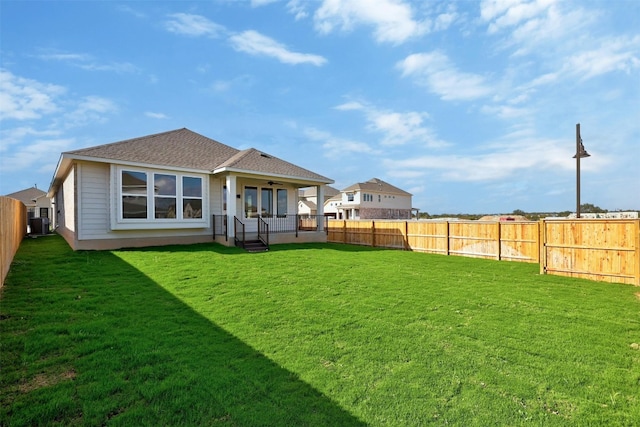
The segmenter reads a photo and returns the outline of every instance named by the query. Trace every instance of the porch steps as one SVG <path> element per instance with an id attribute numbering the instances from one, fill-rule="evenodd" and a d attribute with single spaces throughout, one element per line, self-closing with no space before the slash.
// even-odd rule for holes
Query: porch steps
<path id="1" fill-rule="evenodd" d="M 264 252 L 269 250 L 269 248 L 260 240 L 247 240 L 244 244 L 244 249 L 248 252 L 253 252 L 251 253 L 260 252 Z"/>

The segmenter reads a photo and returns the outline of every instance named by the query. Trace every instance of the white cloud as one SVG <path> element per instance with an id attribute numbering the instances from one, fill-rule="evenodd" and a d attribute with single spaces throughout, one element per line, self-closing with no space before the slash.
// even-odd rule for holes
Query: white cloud
<path id="1" fill-rule="evenodd" d="M 487 32 L 492 35 L 504 35 L 501 43 L 503 47 L 515 47 L 514 56 L 519 56 L 531 53 L 545 56 L 550 52 L 555 52 L 559 49 L 568 49 L 583 46 L 585 42 L 584 36 L 589 33 L 588 26 L 597 19 L 598 12 L 594 9 L 587 11 L 572 3 L 549 0 L 484 0 L 481 4 L 481 19 L 488 23 Z"/>
<path id="2" fill-rule="evenodd" d="M 323 65 L 328 61 L 323 57 L 318 55 L 294 52 L 289 50 L 285 46 L 278 42 L 253 30 L 248 30 L 230 37 L 230 41 L 234 49 L 253 55 L 259 55 L 271 57 L 278 59 L 282 63 L 297 65 L 298 64 L 308 63 L 317 66 Z"/>
<path id="3" fill-rule="evenodd" d="M 617 71 L 629 74 L 635 69 L 640 68 L 640 36 L 636 36 L 632 38 L 625 37 L 602 39 L 599 47 L 595 49 L 586 49 L 568 58 L 565 62 L 562 71 L 565 74 L 570 74 L 584 80 L 604 74 Z"/>
<path id="4" fill-rule="evenodd" d="M 342 111 L 363 111 L 368 122 L 367 127 L 370 131 L 382 134 L 381 145 L 388 146 L 395 146 L 404 145 L 410 143 L 417 145 L 425 145 L 429 147 L 442 147 L 448 144 L 437 138 L 435 134 L 429 127 L 425 126 L 424 121 L 430 117 L 427 112 L 397 112 L 378 109 L 372 106 L 355 101 L 351 101 L 340 105 L 335 108 Z"/>
<path id="5" fill-rule="evenodd" d="M 539 16 L 548 11 L 555 1 L 551 0 L 536 0 L 532 1 L 512 0 L 485 0 L 481 2 L 481 17 L 485 20 L 490 22 L 489 29 L 489 33 L 494 33 L 506 28 L 511 27 Z"/>
<path id="6" fill-rule="evenodd" d="M 346 154 L 353 153 L 363 153 L 374 154 L 377 152 L 367 144 L 362 142 L 345 139 L 336 137 L 327 132 L 322 131 L 314 128 L 306 128 L 304 131 L 305 136 L 314 141 L 321 142 L 323 147 L 325 156 L 331 158 L 337 158 Z"/>
<path id="7" fill-rule="evenodd" d="M 22 142 L 24 138 L 45 137 L 59 136 L 60 131 L 56 130 L 39 130 L 32 127 L 23 126 L 25 127 L 10 128 L 8 129 L 0 129 L 0 152 L 7 150 L 12 145 L 17 144 Z"/>
<path id="8" fill-rule="evenodd" d="M 279 0 L 251 0 L 250 5 L 251 3 L 251 7 L 259 7 L 267 5 L 273 3 L 277 2 Z"/>
<path id="9" fill-rule="evenodd" d="M 219 37 L 225 33 L 225 27 L 209 20 L 201 15 L 182 13 L 169 14 L 170 19 L 165 24 L 166 29 L 171 32 L 184 35 L 197 37 L 198 36 L 207 36 L 215 38 Z"/>
<path id="10" fill-rule="evenodd" d="M 401 71 L 403 77 L 411 76 L 417 84 L 424 86 L 430 91 L 446 101 L 457 100 L 471 100 L 489 95 L 492 91 L 483 76 L 459 71 L 444 53 L 437 51 L 426 53 L 411 54 L 403 60 L 397 63 L 396 67 Z"/>
<path id="11" fill-rule="evenodd" d="M 168 117 L 167 115 L 163 113 L 153 112 L 145 112 L 144 115 L 150 118 L 159 119 L 167 119 Z"/>
<path id="12" fill-rule="evenodd" d="M 419 22 L 414 19 L 411 5 L 401 0 L 324 0 L 322 4 L 316 11 L 314 17 L 315 26 L 318 31 L 324 34 L 330 33 L 336 29 L 343 31 L 350 31 L 359 25 L 373 26 L 375 39 L 379 42 L 402 43 L 413 37 L 419 36 L 429 31 L 429 23 Z"/>
<path id="13" fill-rule="evenodd" d="M 246 88 L 251 87 L 254 83 L 254 78 L 247 74 L 242 74 L 228 80 L 218 80 L 214 81 L 211 87 L 215 92 L 225 92 L 234 88 Z"/>
<path id="14" fill-rule="evenodd" d="M 76 108 L 64 116 L 64 126 L 68 127 L 83 126 L 90 123 L 105 122 L 107 119 L 107 115 L 117 112 L 118 109 L 115 103 L 108 99 L 96 96 L 86 96 L 79 101 Z"/>
<path id="15" fill-rule="evenodd" d="M 549 170 L 572 170 L 576 167 L 572 157 L 571 147 L 566 146 L 565 141 L 545 140 L 532 138 L 515 140 L 505 143 L 493 145 L 488 153 L 473 155 L 454 154 L 437 156 L 419 156 L 401 160 L 384 160 L 385 167 L 391 170 L 399 170 L 409 174 L 413 172 L 425 174 L 436 172 L 444 179 L 454 181 L 469 182 L 497 181 L 517 176 L 527 171 L 542 173 Z M 609 156 L 599 153 L 597 161 L 588 163 L 583 169 L 587 170 L 595 170 L 604 168 L 611 160 Z"/>
<path id="16" fill-rule="evenodd" d="M 288 12 L 294 15 L 296 21 L 306 18 L 309 15 L 306 9 L 307 2 L 300 0 L 290 0 L 287 4 L 287 8 Z"/>
<path id="17" fill-rule="evenodd" d="M 17 149 L 11 151 L 3 154 L 2 163 L 3 172 L 10 172 L 35 170 L 38 166 L 45 171 L 52 171 L 55 166 L 55 162 L 59 157 L 61 152 L 66 151 L 74 145 L 75 140 L 72 138 L 63 139 L 39 139 L 29 143 L 20 145 Z"/>
<path id="18" fill-rule="evenodd" d="M 515 107 L 508 105 L 501 105 L 497 106 L 483 106 L 481 109 L 482 112 L 488 115 L 496 116 L 502 119 L 513 119 L 530 115 L 531 111 L 526 108 L 521 108 Z"/>
<path id="19" fill-rule="evenodd" d="M 48 61 L 57 61 L 67 63 L 68 65 L 90 71 L 100 71 L 115 72 L 120 74 L 129 73 L 135 73 L 139 72 L 139 68 L 128 62 L 119 62 L 101 63 L 97 61 L 90 55 L 82 53 L 69 53 L 56 52 L 50 53 L 41 54 L 37 56 L 40 59 Z"/>
<path id="20" fill-rule="evenodd" d="M 65 88 L 51 84 L 45 84 L 29 79 L 17 76 L 6 70 L 0 69 L 0 120 L 12 119 L 19 120 L 37 119 L 46 114 L 50 114 L 57 111 L 59 108 L 55 101 L 56 98 L 65 92 Z"/>

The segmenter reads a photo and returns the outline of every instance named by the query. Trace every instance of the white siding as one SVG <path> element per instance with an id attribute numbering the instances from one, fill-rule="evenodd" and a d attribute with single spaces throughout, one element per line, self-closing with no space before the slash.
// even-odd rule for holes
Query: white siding
<path id="1" fill-rule="evenodd" d="M 60 214 L 63 222 L 64 222 L 63 226 L 68 230 L 76 233 L 75 216 L 75 167 L 72 166 L 62 185 L 63 193 L 62 191 L 63 200 L 62 207 L 59 206 L 56 208 L 61 210 Z"/>
<path id="2" fill-rule="evenodd" d="M 226 180 L 212 177 L 211 176 L 209 181 L 210 195 L 210 210 L 209 210 L 212 215 L 222 215 L 223 200 L 222 187 L 226 184 Z"/>
<path id="3" fill-rule="evenodd" d="M 111 167 L 107 164 L 84 162 L 78 165 L 78 240 L 123 239 L 132 239 L 162 237 L 199 236 L 208 236 L 212 233 L 211 228 L 144 230 L 112 230 L 110 216 L 112 211 L 110 203 L 118 203 L 117 196 L 117 191 L 110 189 L 111 176 Z M 213 207 L 217 202 L 215 197 L 210 197 L 209 204 Z"/>
<path id="4" fill-rule="evenodd" d="M 109 231 L 109 180 L 109 165 L 96 163 L 78 163 L 78 202 L 80 208 L 78 214 L 78 240 L 105 238 Z"/>

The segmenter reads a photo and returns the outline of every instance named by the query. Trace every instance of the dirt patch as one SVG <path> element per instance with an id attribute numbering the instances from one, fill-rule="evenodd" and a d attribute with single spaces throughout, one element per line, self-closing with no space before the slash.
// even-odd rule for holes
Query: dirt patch
<path id="1" fill-rule="evenodd" d="M 635 296 L 640 300 L 640 292 L 636 293 L 635 292 Z"/>
<path id="2" fill-rule="evenodd" d="M 61 373 L 40 373 L 27 382 L 19 386 L 19 391 L 23 393 L 27 393 L 41 388 L 48 387 L 67 381 L 75 379 L 77 375 L 75 370 L 71 369 Z"/>

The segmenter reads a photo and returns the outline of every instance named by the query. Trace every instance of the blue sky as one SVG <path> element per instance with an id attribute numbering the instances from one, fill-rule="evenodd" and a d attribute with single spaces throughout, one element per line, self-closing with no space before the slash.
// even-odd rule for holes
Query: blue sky
<path id="1" fill-rule="evenodd" d="M 36 185 L 46 191 L 61 152 L 185 127 L 239 149 L 253 147 L 334 179 L 338 189 L 376 176 L 413 194 L 413 206 L 429 213 L 509 213 L 516 209 L 528 211 L 574 211 L 576 184 L 575 141 L 576 123 L 580 123 L 584 146 L 592 156 L 581 161 L 581 200 L 611 210 L 640 210 L 640 1 L 525 1 L 291 0 L 134 2 L 102 1 L 1 1 L 0 6 L 0 195 Z"/>

